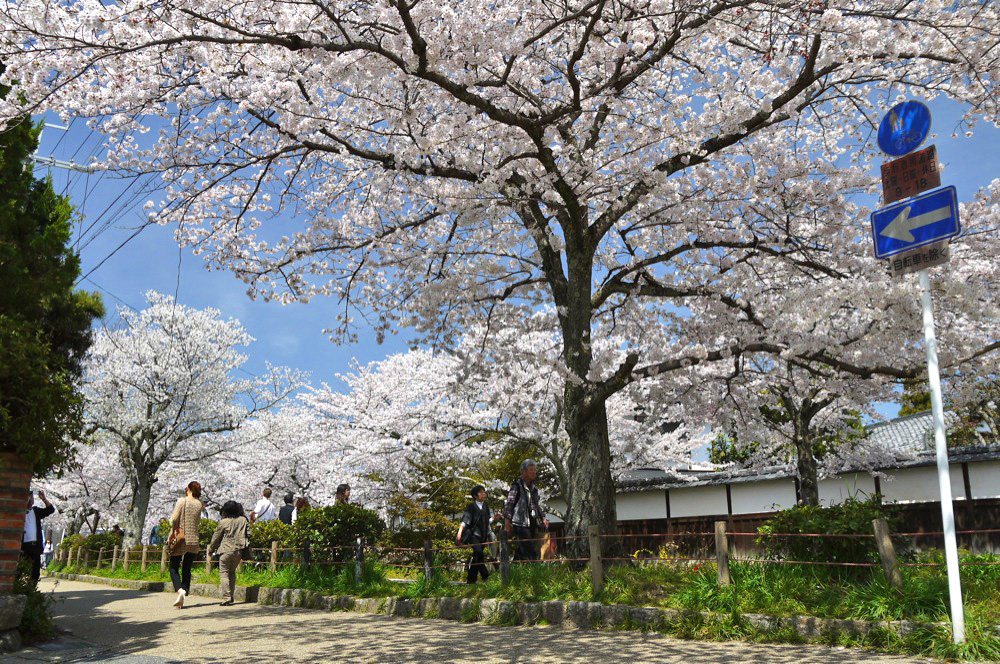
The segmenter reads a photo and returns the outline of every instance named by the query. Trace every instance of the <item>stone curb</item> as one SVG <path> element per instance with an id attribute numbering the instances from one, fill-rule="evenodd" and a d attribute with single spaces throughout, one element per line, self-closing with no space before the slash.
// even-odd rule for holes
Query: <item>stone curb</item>
<path id="1" fill-rule="evenodd" d="M 480 621 L 494 624 L 525 625 L 545 624 L 568 629 L 602 629 L 659 630 L 685 618 L 718 621 L 728 619 L 730 615 L 705 612 L 685 612 L 670 608 L 642 607 L 575 601 L 513 602 L 496 599 L 479 600 L 454 597 L 411 599 L 395 597 L 363 598 L 345 595 L 337 596 L 301 589 L 236 586 L 235 597 L 238 602 L 255 602 L 262 605 L 409 617 L 435 618 L 471 622 Z M 910 621 L 869 621 L 801 616 L 782 617 L 759 614 L 741 614 L 742 619 L 762 630 L 771 631 L 790 628 L 807 640 L 834 633 L 863 635 L 877 629 L 884 629 L 904 636 L 918 629 L 947 627 L 947 623 L 921 623 Z M 169 591 L 163 582 L 140 581 L 61 573 L 46 573 L 53 578 L 109 585 L 153 592 Z M 210 584 L 192 584 L 191 595 L 220 597 L 218 587 Z"/>

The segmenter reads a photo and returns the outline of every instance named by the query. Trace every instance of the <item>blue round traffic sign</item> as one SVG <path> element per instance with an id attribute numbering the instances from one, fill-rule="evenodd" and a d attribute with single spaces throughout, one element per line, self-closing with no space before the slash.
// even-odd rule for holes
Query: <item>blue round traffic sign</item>
<path id="1" fill-rule="evenodd" d="M 880 123 L 877 136 L 878 144 L 882 151 L 891 157 L 900 157 L 916 149 L 926 138 L 930 131 L 931 115 L 927 106 L 918 101 L 905 101 L 893 107 Z"/>

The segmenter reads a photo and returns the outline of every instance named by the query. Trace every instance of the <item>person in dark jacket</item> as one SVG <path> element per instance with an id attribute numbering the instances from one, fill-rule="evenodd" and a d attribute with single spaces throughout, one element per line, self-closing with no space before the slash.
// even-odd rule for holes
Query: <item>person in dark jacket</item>
<path id="1" fill-rule="evenodd" d="M 540 525 L 548 531 L 549 523 L 540 505 L 538 489 L 535 485 L 537 474 L 537 463 L 531 459 L 527 459 L 522 462 L 520 469 L 521 475 L 513 484 L 508 494 L 504 509 L 505 529 L 509 535 L 512 531 L 516 535 L 518 542 L 516 559 L 523 561 L 538 561 L 539 553 L 536 537 Z"/>
<path id="2" fill-rule="evenodd" d="M 293 521 L 292 516 L 295 509 L 294 504 L 294 495 L 289 492 L 284 497 L 284 504 L 280 509 L 278 515 L 278 520 L 287 525 L 291 525 Z"/>
<path id="3" fill-rule="evenodd" d="M 34 506 L 34 493 L 29 491 L 22 539 L 21 552 L 22 557 L 28 558 L 32 564 L 32 580 L 37 583 L 40 577 L 41 561 L 41 556 L 43 552 L 44 542 L 42 520 L 55 512 L 55 508 L 47 499 L 44 491 L 39 490 L 38 497 L 44 504 L 44 508 Z"/>
<path id="4" fill-rule="evenodd" d="M 484 581 L 488 580 L 489 573 L 485 563 L 485 556 L 484 549 L 489 540 L 490 525 L 497 517 L 491 513 L 489 506 L 485 503 L 487 495 L 485 488 L 481 485 L 477 485 L 470 493 L 473 500 L 467 507 L 463 515 L 456 540 L 459 545 L 467 544 L 472 546 L 472 557 L 468 567 L 467 583 L 472 584 L 476 583 L 477 575 Z"/>

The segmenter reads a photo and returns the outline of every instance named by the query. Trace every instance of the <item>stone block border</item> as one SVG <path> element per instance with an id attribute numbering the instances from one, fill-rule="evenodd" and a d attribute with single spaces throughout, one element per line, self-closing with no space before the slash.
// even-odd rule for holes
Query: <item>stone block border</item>
<path id="1" fill-rule="evenodd" d="M 235 595 L 238 602 L 329 611 L 347 611 L 403 617 L 418 617 L 512 625 L 530 625 L 543 624 L 566 629 L 617 629 L 658 630 L 689 616 L 710 621 L 725 620 L 728 615 L 705 612 L 683 612 L 675 609 L 618 605 L 573 601 L 513 602 L 496 599 L 481 600 L 453 597 L 410 599 L 394 597 L 366 598 L 326 595 L 311 590 L 237 586 Z M 819 618 L 806 616 L 778 617 L 759 614 L 743 614 L 742 618 L 764 631 L 791 629 L 806 640 L 814 640 L 825 634 L 840 633 L 863 635 L 877 629 L 893 631 L 902 636 L 919 629 L 942 626 L 946 623 L 919 623 L 911 621 L 869 621 Z M 163 582 L 140 581 L 61 573 L 47 573 L 49 577 L 155 592 L 170 592 Z M 210 584 L 192 584 L 191 595 L 220 597 L 218 587 Z"/>

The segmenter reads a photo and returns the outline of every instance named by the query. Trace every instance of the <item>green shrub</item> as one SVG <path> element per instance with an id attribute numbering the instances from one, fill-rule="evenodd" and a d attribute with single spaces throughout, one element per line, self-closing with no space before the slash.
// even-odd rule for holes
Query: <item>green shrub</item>
<path id="1" fill-rule="evenodd" d="M 273 541 L 278 541 L 280 547 L 284 548 L 294 546 L 293 533 L 293 528 L 276 519 L 265 521 L 258 521 L 250 525 L 250 540 L 252 548 L 270 548 Z"/>
<path id="2" fill-rule="evenodd" d="M 218 525 L 217 521 L 203 518 L 199 520 L 198 527 L 198 541 L 199 547 L 203 549 L 207 548 Z"/>
<path id="3" fill-rule="evenodd" d="M 66 535 L 59 544 L 58 548 L 61 550 L 71 550 L 77 547 L 83 546 L 87 540 L 86 536 L 79 534 Z"/>
<path id="4" fill-rule="evenodd" d="M 388 507 L 391 514 L 399 518 L 404 525 L 392 532 L 387 532 L 380 544 L 387 546 L 410 548 L 421 548 L 425 539 L 453 541 L 458 529 L 458 523 L 455 519 L 425 507 L 411 498 L 400 494 L 390 497 Z"/>
<path id="5" fill-rule="evenodd" d="M 353 547 L 358 536 L 369 542 L 377 540 L 385 530 L 385 525 L 375 512 L 354 504 L 346 503 L 339 503 L 332 506 L 311 509 L 301 513 L 292 527 L 292 541 L 298 548 L 308 542 L 312 553 L 312 559 L 317 562 L 340 561 L 353 557 Z"/>
<path id="6" fill-rule="evenodd" d="M 110 550 L 117 546 L 121 547 L 123 540 L 122 535 L 112 532 L 106 532 L 87 536 L 82 544 L 86 549 L 98 551 L 102 548 Z"/>
<path id="7" fill-rule="evenodd" d="M 14 594 L 25 595 L 27 599 L 18 629 L 24 644 L 30 644 L 50 639 L 55 633 L 55 627 L 50 612 L 52 601 L 51 597 L 39 591 L 36 584 L 31 578 L 32 563 L 27 559 L 23 557 L 19 562 L 16 571 L 13 590 Z"/>
<path id="8" fill-rule="evenodd" d="M 171 525 L 169 519 L 160 519 L 158 526 L 158 533 L 165 544 L 170 535 L 171 531 Z"/>
<path id="9" fill-rule="evenodd" d="M 883 517 L 890 524 L 890 531 L 897 520 L 895 509 L 881 504 L 879 495 L 866 500 L 848 499 L 843 503 L 829 507 L 797 506 L 777 513 L 757 530 L 761 535 L 756 539 L 767 557 L 775 559 L 840 562 L 879 562 L 878 554 L 873 535 L 872 520 Z M 782 537 L 774 533 L 850 534 L 861 535 L 866 537 L 837 538 L 825 537 Z M 898 554 L 906 553 L 897 549 Z"/>

